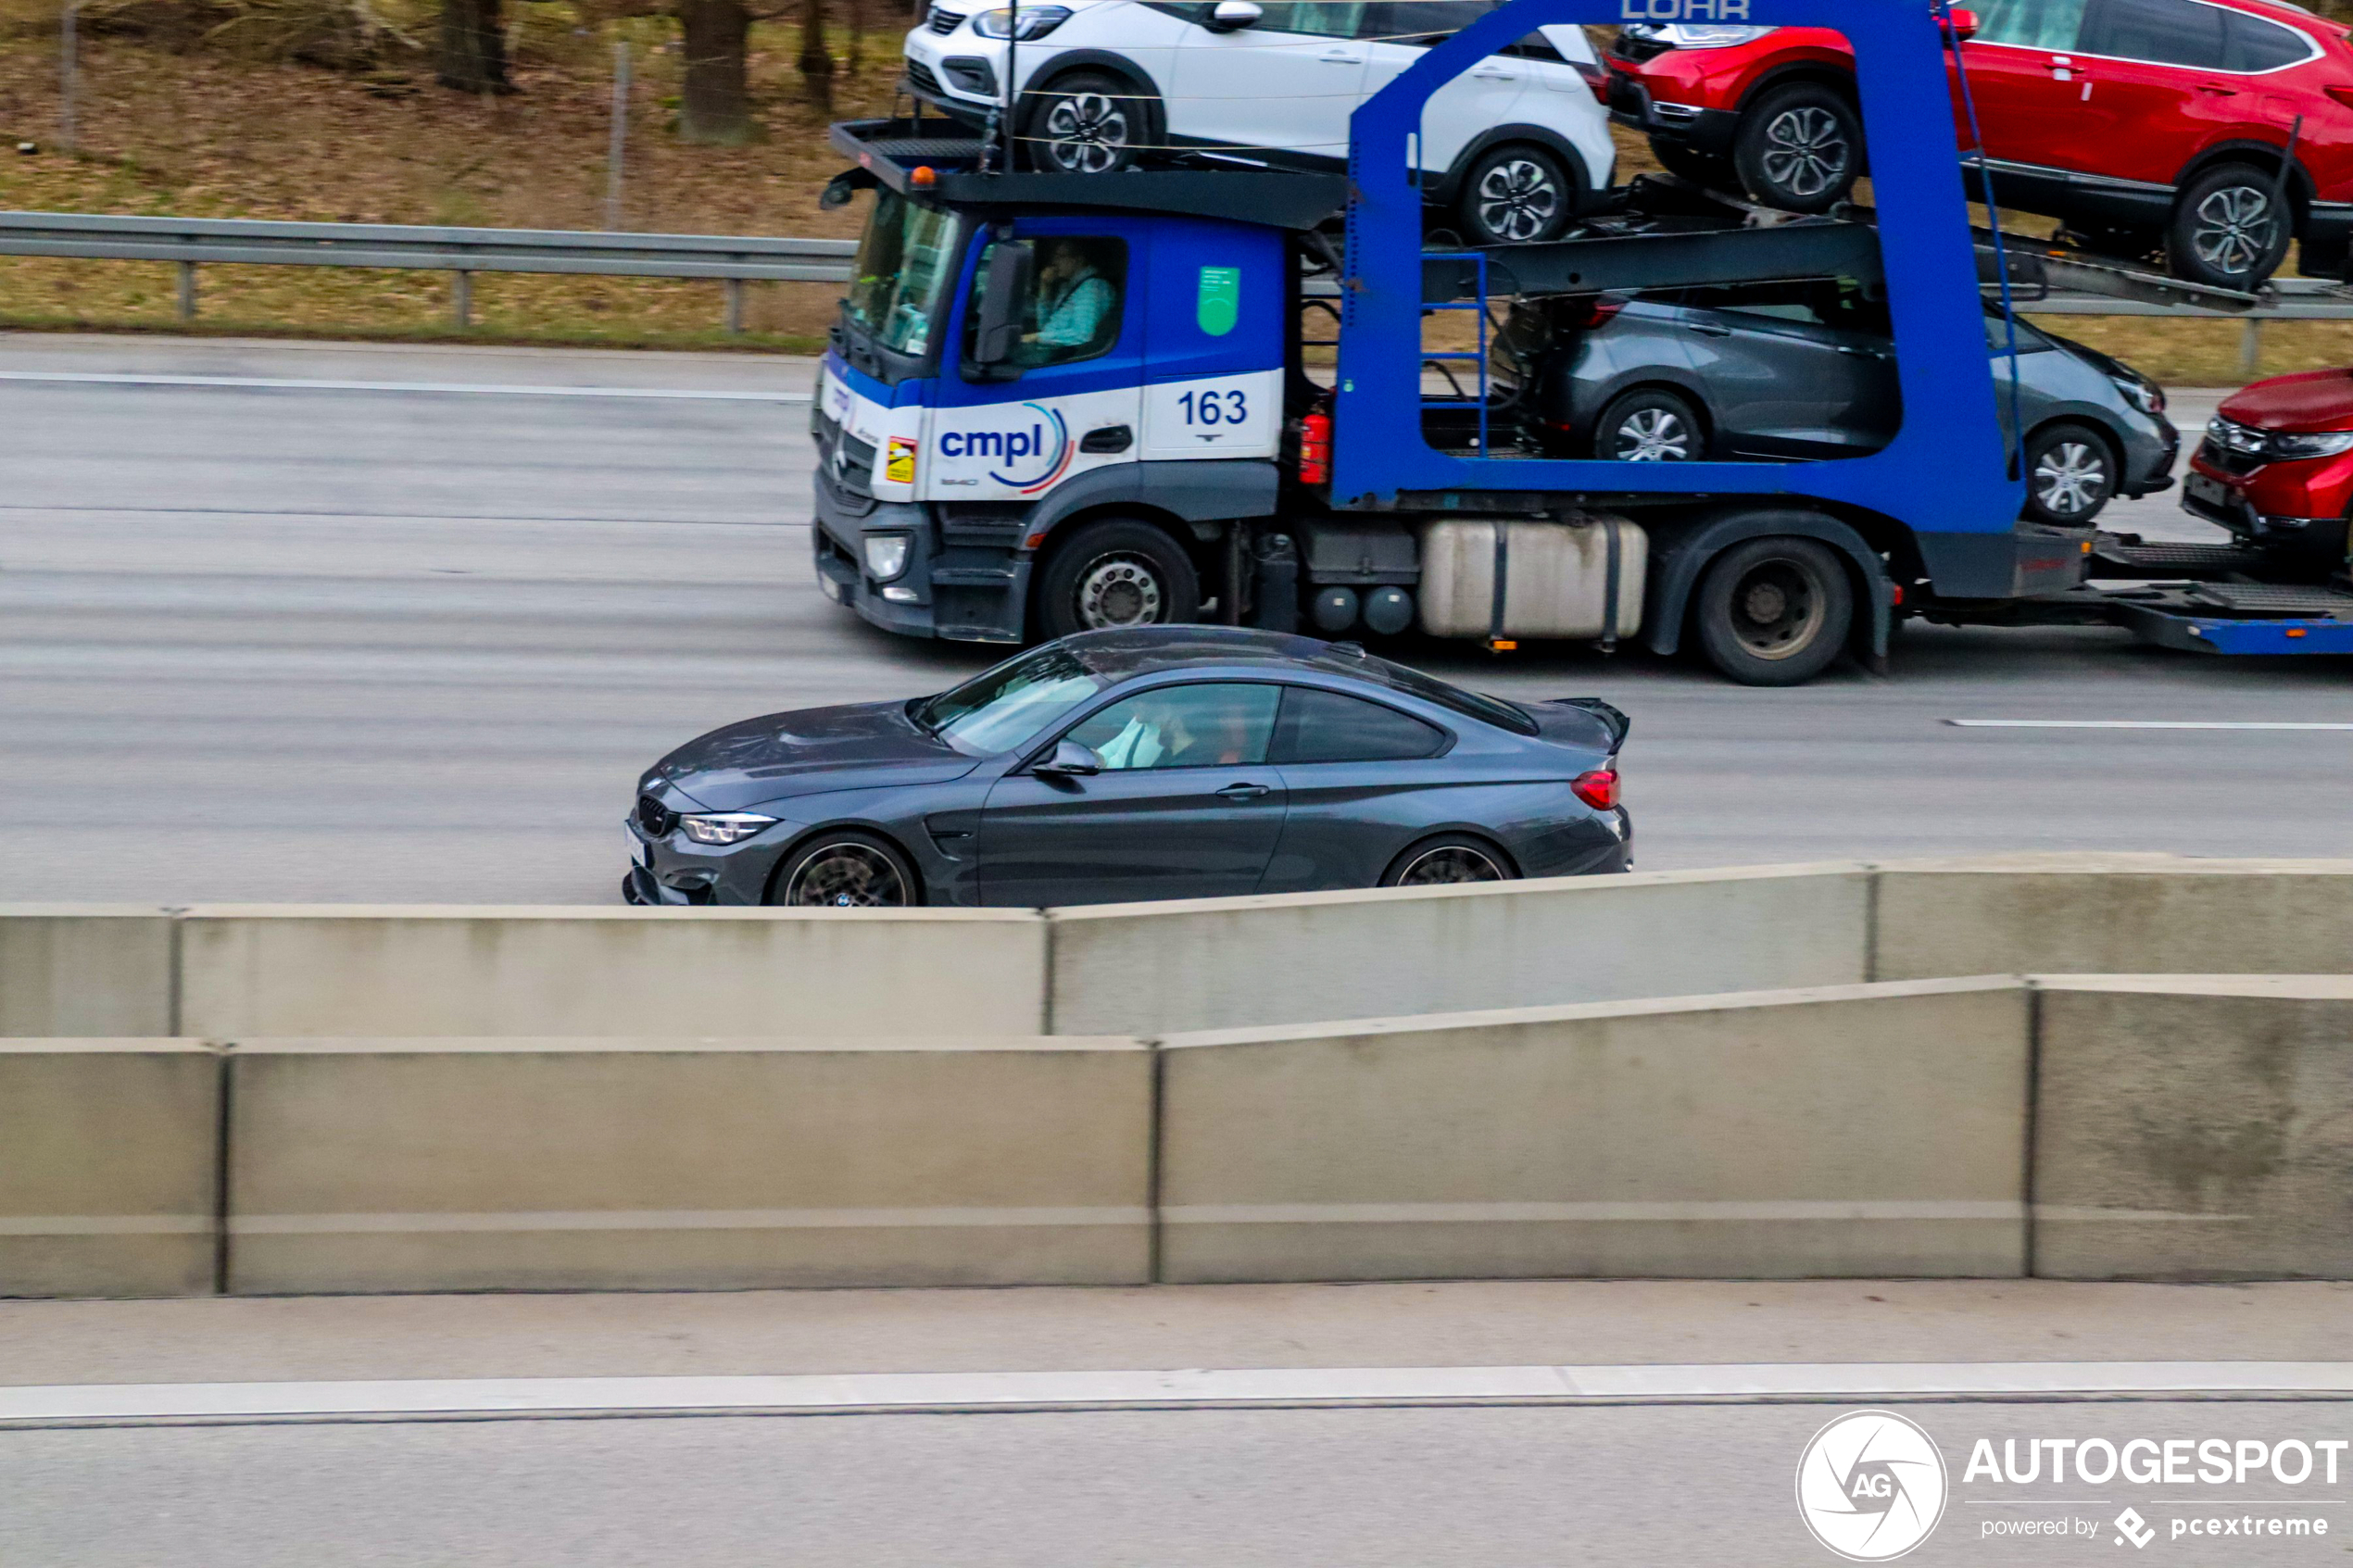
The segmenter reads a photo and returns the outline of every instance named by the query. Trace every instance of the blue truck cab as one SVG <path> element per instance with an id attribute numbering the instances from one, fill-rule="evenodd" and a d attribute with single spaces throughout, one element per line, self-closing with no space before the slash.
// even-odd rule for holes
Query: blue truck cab
<path id="1" fill-rule="evenodd" d="M 1773 686 L 1806 680 L 1844 654 L 1883 669 L 1894 622 L 2125 625 L 2148 640 L 2204 651 L 2353 652 L 2353 594 L 2246 547 L 2166 546 L 2020 521 L 2024 483 L 1997 405 L 2015 359 L 1987 353 L 1987 304 L 2065 278 L 2172 296 L 2194 287 L 2005 245 L 1998 231 L 1972 230 L 1945 67 L 1962 26 L 1939 0 L 1851 0 L 1833 20 L 1854 47 L 1877 206 L 1793 219 L 1670 177 L 1639 176 L 1559 241 L 1470 248 L 1425 230 L 1428 207 L 1412 145 L 1430 95 L 1541 25 L 1713 19 L 1730 0 L 1513 0 L 1437 44 L 1354 111 L 1347 175 L 1178 167 L 1101 175 L 1023 172 L 1015 147 L 921 119 L 842 123 L 832 139 L 854 165 L 827 189 L 828 204 L 875 197 L 816 394 L 815 571 L 825 593 L 882 628 L 910 634 L 1007 645 L 1100 627 L 1200 621 L 1353 634 L 1641 642 L 1660 654 L 1692 646 L 1732 680 Z M 1832 288 L 1885 320 L 1903 407 L 1885 443 L 1836 459 L 1621 462 L 1559 446 L 1530 409 L 1531 365 L 1621 296 L 1778 283 Z M 1818 0 L 1737 0 L 1748 25 L 1822 25 Z M 1758 332 L 1779 328 L 1771 301 L 1752 309 Z M 2203 304 L 2257 303 L 2204 289 Z"/>

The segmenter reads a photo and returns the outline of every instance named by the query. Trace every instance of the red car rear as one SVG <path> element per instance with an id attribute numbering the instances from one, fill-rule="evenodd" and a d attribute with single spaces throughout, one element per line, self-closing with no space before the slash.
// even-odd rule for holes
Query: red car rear
<path id="1" fill-rule="evenodd" d="M 2007 207 L 2058 218 L 2085 248 L 2130 260 L 2164 253 L 2176 275 L 2225 287 L 2251 288 L 2281 265 L 2292 235 L 2302 240 L 2305 273 L 2342 278 L 2353 229 L 2353 47 L 2344 28 L 2279 0 L 1984 0 L 1963 52 L 1997 198 Z M 1832 29 L 1635 25 L 1624 29 L 1607 56 L 1613 118 L 1647 132 L 1662 162 L 1673 171 L 1711 183 L 1737 183 L 1760 201 L 1799 211 L 1826 211 L 1867 169 L 1848 46 Z M 2283 189 L 2280 167 L 2293 139 L 2294 152 Z"/>
<path id="2" fill-rule="evenodd" d="M 2277 377 L 2250 385 L 2222 402 L 2193 459 L 2183 499 L 2184 509 L 2227 527 L 2246 541 L 2311 558 L 2344 563 L 2347 548 L 2347 518 L 2353 500 L 2353 370 L 2333 370 Z"/>

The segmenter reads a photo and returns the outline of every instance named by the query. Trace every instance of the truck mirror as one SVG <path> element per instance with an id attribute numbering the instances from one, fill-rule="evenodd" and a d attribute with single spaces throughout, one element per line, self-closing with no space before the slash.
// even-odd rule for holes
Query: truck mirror
<path id="1" fill-rule="evenodd" d="M 999 240 L 989 249 L 982 289 L 979 317 L 970 359 L 977 367 L 1007 366 L 1016 358 L 1026 307 L 1030 295 L 1034 264 L 1034 247 L 1029 241 Z"/>
<path id="2" fill-rule="evenodd" d="M 1223 32 L 1237 31 L 1252 26 L 1262 19 L 1264 14 L 1262 7 L 1252 0 L 1220 0 L 1212 10 L 1207 25 L 1210 31 Z"/>

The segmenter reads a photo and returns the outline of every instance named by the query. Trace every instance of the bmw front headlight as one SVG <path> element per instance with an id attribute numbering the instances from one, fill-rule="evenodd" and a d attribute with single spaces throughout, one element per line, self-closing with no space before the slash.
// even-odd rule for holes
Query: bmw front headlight
<path id="1" fill-rule="evenodd" d="M 911 536 L 904 533 L 872 533 L 864 536 L 862 542 L 865 566 L 870 575 L 879 582 L 889 582 L 904 571 L 909 558 Z"/>
<path id="2" fill-rule="evenodd" d="M 972 18 L 972 30 L 981 37 L 1001 40 L 1013 35 L 1020 43 L 1046 37 L 1070 17 L 1072 11 L 1063 6 L 1045 5 L 1020 6 L 1018 31 L 1014 31 L 1014 10 L 1010 7 L 984 11 Z"/>
<path id="3" fill-rule="evenodd" d="M 2353 448 L 2353 432 L 2293 433 L 2281 433 L 2271 434 L 2268 440 L 2271 455 L 2278 459 L 2294 460 L 2336 455 Z"/>
<path id="4" fill-rule="evenodd" d="M 739 843 L 775 824 L 778 819 L 751 813 L 684 814 L 679 821 L 688 839 L 698 844 L 723 847 Z"/>

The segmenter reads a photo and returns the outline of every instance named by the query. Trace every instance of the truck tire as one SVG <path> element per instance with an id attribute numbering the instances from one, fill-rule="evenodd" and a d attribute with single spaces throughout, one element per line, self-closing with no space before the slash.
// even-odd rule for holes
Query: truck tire
<path id="1" fill-rule="evenodd" d="M 1846 569 L 1833 549 L 1817 541 L 1794 536 L 1750 540 L 1726 549 L 1708 564 L 1694 598 L 1695 628 L 1704 654 L 1718 671 L 1741 684 L 1784 687 L 1806 682 L 1830 665 L 1844 646 L 1854 614 L 1854 596 Z"/>
<path id="2" fill-rule="evenodd" d="M 1821 214 L 1848 195 L 1864 165 L 1864 139 L 1859 117 L 1848 95 L 1818 82 L 1800 82 L 1768 92 L 1743 115 L 1734 140 L 1734 160 L 1743 184 L 1755 200 L 1790 212 Z"/>
<path id="3" fill-rule="evenodd" d="M 1706 456 L 1705 432 L 1698 414 L 1688 400 L 1677 394 L 1653 388 L 1626 393 L 1612 401 L 1594 422 L 1592 455 L 1600 461 L 1695 461 Z"/>
<path id="4" fill-rule="evenodd" d="M 1033 91 L 1036 102 L 1027 118 L 1024 137 L 1025 162 L 1035 171 L 1060 173 L 1100 173 L 1122 171 L 1135 165 L 1154 138 L 1156 98 L 1139 93 L 1133 84 L 1101 70 L 1077 70 Z"/>
<path id="5" fill-rule="evenodd" d="M 2293 226 L 2273 210 L 2273 175 L 2248 164 L 2229 162 L 2208 170 L 2189 182 L 2177 199 L 2166 237 L 2170 270 L 2175 277 L 2217 287 L 2250 291 L 2269 278 L 2285 257 Z"/>
<path id="6" fill-rule="evenodd" d="M 2070 528 L 2087 528 L 2119 489 L 2120 465 L 2111 443 L 2099 432 L 2083 423 L 2064 420 L 2032 433 L 2026 449 L 2027 496 L 2023 513 L 2032 521 Z"/>
<path id="7" fill-rule="evenodd" d="M 1200 576 L 1183 548 L 1163 529 L 1137 519 L 1101 518 L 1079 526 L 1053 547 L 1038 578 L 1037 614 L 1042 633 L 1049 638 L 1111 628 L 1190 622 L 1199 617 Z"/>

